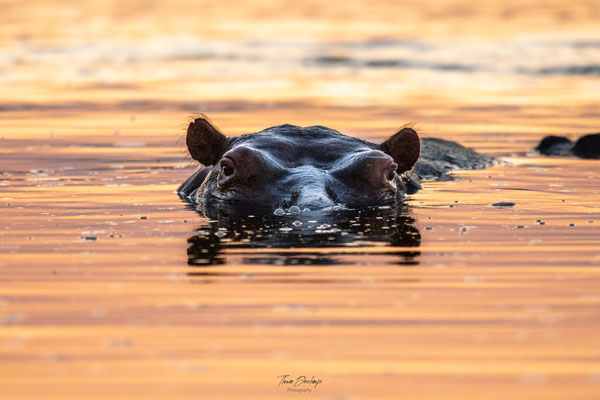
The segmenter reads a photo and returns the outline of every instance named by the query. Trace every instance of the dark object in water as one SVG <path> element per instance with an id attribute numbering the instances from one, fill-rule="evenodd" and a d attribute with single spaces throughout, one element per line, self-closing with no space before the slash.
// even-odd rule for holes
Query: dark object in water
<path id="1" fill-rule="evenodd" d="M 499 202 L 491 204 L 492 206 L 502 208 L 508 208 L 513 207 L 517 204 L 513 202 L 509 202 L 501 201 L 503 202 Z"/>
<path id="2" fill-rule="evenodd" d="M 590 134 L 580 137 L 575 143 L 565 137 L 559 136 L 548 136 L 542 139 L 535 149 L 533 149 L 544 155 L 561 156 L 575 156 L 583 158 L 595 159 L 600 158 L 600 133 L 593 134 Z"/>
<path id="3" fill-rule="evenodd" d="M 321 126 L 302 127 L 287 125 L 272 127 L 259 132 L 227 138 L 204 117 L 195 119 L 188 127 L 186 143 L 192 157 L 204 165 L 179 187 L 178 192 L 187 201 L 224 204 L 230 203 L 270 212 L 278 208 L 287 209 L 295 205 L 301 209 L 322 209 L 344 206 L 349 208 L 398 204 L 405 196 L 420 189 L 420 180 L 441 178 L 450 171 L 461 169 L 480 169 L 494 164 L 498 161 L 490 156 L 479 154 L 456 143 L 439 139 L 420 139 L 415 131 L 408 127 L 402 128 L 382 143 L 376 144 L 342 134 L 332 129 Z"/>

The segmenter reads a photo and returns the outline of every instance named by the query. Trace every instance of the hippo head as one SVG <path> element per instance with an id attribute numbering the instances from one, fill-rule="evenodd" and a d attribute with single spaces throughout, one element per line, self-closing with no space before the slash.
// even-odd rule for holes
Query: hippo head
<path id="1" fill-rule="evenodd" d="M 357 207 L 386 205 L 394 203 L 404 195 L 402 175 L 410 171 L 419 157 L 420 141 L 415 131 L 410 128 L 403 128 L 379 145 L 344 135 L 334 130 L 321 126 L 301 127 L 290 125 L 276 126 L 259 132 L 233 137 L 226 137 L 205 118 L 199 118 L 190 124 L 187 132 L 186 143 L 191 156 L 205 166 L 183 184 L 179 191 L 195 200 L 207 202 L 215 201 L 269 210 L 296 206 L 302 209 L 322 209 L 336 206 Z"/>

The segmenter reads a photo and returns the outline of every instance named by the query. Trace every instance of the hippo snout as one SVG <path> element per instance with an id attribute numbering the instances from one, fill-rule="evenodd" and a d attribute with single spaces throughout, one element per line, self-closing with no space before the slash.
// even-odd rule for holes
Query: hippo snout
<path id="1" fill-rule="evenodd" d="M 308 189 L 304 189 L 300 195 L 298 201 L 293 204 L 303 209 L 307 208 L 312 210 L 317 209 L 322 209 L 332 207 L 338 204 L 324 191 L 319 188 L 314 190 Z"/>
<path id="2" fill-rule="evenodd" d="M 286 186 L 291 187 L 290 200 L 286 203 L 290 206 L 295 205 L 301 208 L 320 209 L 331 207 L 339 204 L 339 200 L 334 192 L 331 188 L 332 178 L 328 172 L 324 170 L 310 166 L 301 166 L 291 170 L 287 179 Z"/>

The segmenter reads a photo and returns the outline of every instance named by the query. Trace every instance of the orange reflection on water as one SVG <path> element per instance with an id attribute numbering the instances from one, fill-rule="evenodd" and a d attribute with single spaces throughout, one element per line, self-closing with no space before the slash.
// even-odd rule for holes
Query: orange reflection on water
<path id="1" fill-rule="evenodd" d="M 597 24 L 600 10 L 596 1 L 259 2 L 209 3 L 84 1 L 69 7 L 51 1 L 0 2 L 0 390 L 3 398 L 279 398 L 297 394 L 278 386 L 278 376 L 314 376 L 324 381 L 308 395 L 315 398 L 594 398 L 600 389 L 598 161 L 543 158 L 528 152 L 544 134 L 569 134 L 572 137 L 599 130 L 600 49 Z M 204 112 L 230 136 L 285 123 L 329 126 L 341 132 L 379 142 L 400 126 L 413 121 L 422 136 L 447 138 L 502 158 L 508 163 L 484 171 L 470 171 L 453 174 L 455 180 L 425 183 L 424 189 L 407 200 L 405 227 L 413 241 L 377 239 L 370 235 L 345 243 L 332 241 L 329 247 L 271 248 L 261 246 L 255 232 L 242 232 L 257 240 L 244 242 L 223 221 L 210 221 L 184 205 L 173 192 L 194 169 L 181 140 L 193 113 Z M 222 263 L 192 265 L 188 240 L 223 223 L 225 233 L 214 250 L 199 239 L 197 259 Z M 516 203 L 506 209 L 490 205 L 502 201 Z"/>

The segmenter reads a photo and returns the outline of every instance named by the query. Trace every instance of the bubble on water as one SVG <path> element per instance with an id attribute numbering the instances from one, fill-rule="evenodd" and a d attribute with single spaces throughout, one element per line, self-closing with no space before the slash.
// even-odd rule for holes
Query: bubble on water
<path id="1" fill-rule="evenodd" d="M 287 227 L 286 227 L 279 228 L 279 231 L 286 232 L 292 231 L 293 229 L 294 228 Z"/>
<path id="2" fill-rule="evenodd" d="M 282 216 L 285 215 L 285 211 L 283 209 L 279 208 L 278 207 L 275 211 L 274 209 L 274 215 L 278 216 Z"/>
<path id="3" fill-rule="evenodd" d="M 300 221 L 297 220 L 293 222 L 292 225 L 296 227 L 300 227 L 303 223 Z"/>
<path id="4" fill-rule="evenodd" d="M 307 207 L 306 207 L 301 211 L 303 212 L 307 213 L 305 212 L 310 212 L 311 210 Z"/>
<path id="5" fill-rule="evenodd" d="M 215 235 L 216 236 L 220 238 L 222 238 L 226 236 L 226 232 L 220 230 L 216 232 Z"/>
<path id="6" fill-rule="evenodd" d="M 289 208 L 289 213 L 292 215 L 297 215 L 301 213 L 301 209 L 297 206 L 293 206 Z"/>

